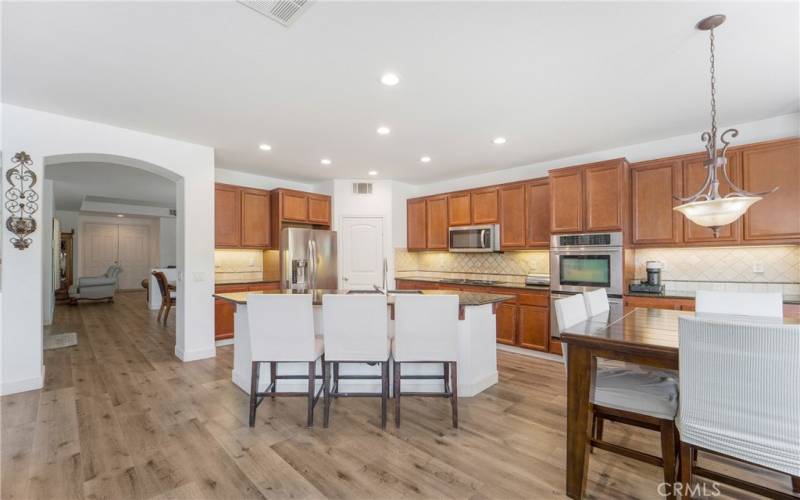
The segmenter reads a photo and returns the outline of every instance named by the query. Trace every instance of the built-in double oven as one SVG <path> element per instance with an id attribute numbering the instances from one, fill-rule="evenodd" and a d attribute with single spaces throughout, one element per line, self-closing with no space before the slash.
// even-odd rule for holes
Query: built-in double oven
<path id="1" fill-rule="evenodd" d="M 623 277 L 623 239 L 621 231 L 612 233 L 569 234 L 551 235 L 550 258 L 551 324 L 551 336 L 558 336 L 558 327 L 555 316 L 554 301 L 573 294 L 604 288 L 607 292 L 612 313 L 622 309 Z"/>

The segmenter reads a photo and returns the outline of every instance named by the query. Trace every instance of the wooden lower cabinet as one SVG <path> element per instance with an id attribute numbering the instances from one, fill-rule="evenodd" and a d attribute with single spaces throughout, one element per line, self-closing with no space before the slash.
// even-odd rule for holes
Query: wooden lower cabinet
<path id="1" fill-rule="evenodd" d="M 234 315 L 236 308 L 235 304 L 215 298 L 215 341 L 230 339 L 234 337 Z M 279 287 L 279 282 L 266 282 L 262 283 L 235 285 L 219 285 L 215 286 L 215 293 L 229 293 L 253 291 L 277 290 Z"/>
<path id="2" fill-rule="evenodd" d="M 625 296 L 623 304 L 627 307 L 636 307 L 693 311 L 695 302 L 694 299 L 684 299 L 660 297 Z"/>
<path id="3" fill-rule="evenodd" d="M 543 351 L 548 351 L 549 335 L 549 308 L 545 307 L 522 305 L 518 305 L 518 318 L 519 322 L 518 333 L 518 346 Z"/>
<path id="4" fill-rule="evenodd" d="M 509 345 L 515 345 L 517 338 L 517 306 L 512 303 L 506 302 L 498 305 L 496 312 L 496 338 L 497 342 Z"/>

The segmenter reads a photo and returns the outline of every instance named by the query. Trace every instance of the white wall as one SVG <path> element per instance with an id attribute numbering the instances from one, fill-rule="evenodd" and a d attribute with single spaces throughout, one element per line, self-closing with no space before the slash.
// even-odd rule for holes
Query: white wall
<path id="1" fill-rule="evenodd" d="M 93 154 L 97 160 L 137 167 L 167 177 L 176 183 L 178 249 L 177 263 L 181 276 L 177 284 L 176 355 L 184 361 L 215 356 L 213 309 L 214 228 L 207 222 L 214 219 L 214 152 L 212 148 L 96 123 L 9 105 L 3 105 L 2 144 L 5 158 L 3 171 L 12 165 L 7 159 L 18 151 L 27 151 L 32 157 L 34 171 L 40 179 L 44 179 L 44 166 L 66 162 L 77 155 Z M 49 235 L 42 229 L 43 215 L 41 209 L 35 216 L 39 229 L 34 233 L 31 247 L 22 251 L 13 248 L 7 236 L 2 238 L 3 271 L 2 278 L 3 299 L 2 304 L 2 357 L 0 371 L 0 393 L 5 394 L 42 387 L 44 367 L 42 361 L 42 315 L 43 243 Z M 3 220 L 9 215 L 3 206 Z"/>
<path id="2" fill-rule="evenodd" d="M 159 219 L 159 267 L 163 268 L 176 265 L 177 261 L 177 219 L 174 217 L 163 217 Z"/>
<path id="3" fill-rule="evenodd" d="M 261 189 L 270 189 L 281 188 L 294 189 L 304 191 L 316 192 L 314 185 L 310 183 L 305 183 L 290 181 L 272 177 L 252 174 L 225 169 L 217 168 L 215 171 L 215 181 L 221 183 Z"/>
<path id="4" fill-rule="evenodd" d="M 45 325 L 51 325 L 55 306 L 53 276 L 53 260 L 52 243 L 54 210 L 53 181 L 45 179 L 42 182 L 40 204 L 42 215 L 42 225 L 41 229 L 44 240 L 42 252 L 42 265 L 43 267 L 42 280 L 43 321 Z"/>

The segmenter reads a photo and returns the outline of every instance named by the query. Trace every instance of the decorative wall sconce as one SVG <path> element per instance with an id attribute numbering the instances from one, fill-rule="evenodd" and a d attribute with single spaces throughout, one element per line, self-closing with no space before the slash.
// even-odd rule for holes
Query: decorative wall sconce
<path id="1" fill-rule="evenodd" d="M 28 248 L 33 240 L 29 236 L 38 228 L 33 216 L 38 209 L 39 194 L 32 190 L 37 181 L 37 176 L 29 167 L 33 163 L 29 155 L 23 150 L 14 155 L 11 162 L 17 165 L 6 172 L 6 179 L 10 185 L 5 194 L 5 207 L 11 214 L 6 221 L 6 228 L 16 236 L 10 240 L 14 247 L 21 250 Z"/>

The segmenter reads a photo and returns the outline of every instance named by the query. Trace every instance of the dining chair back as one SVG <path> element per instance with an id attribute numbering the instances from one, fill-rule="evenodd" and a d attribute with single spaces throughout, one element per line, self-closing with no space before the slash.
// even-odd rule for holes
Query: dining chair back
<path id="1" fill-rule="evenodd" d="M 311 361 L 318 358 L 314 328 L 312 298 L 310 294 L 285 295 L 281 294 L 260 294 L 252 293 L 247 295 L 247 305 L 251 361 L 274 361 L 278 362 L 297 361 Z"/>
<path id="2" fill-rule="evenodd" d="M 585 292 L 583 294 L 586 309 L 589 317 L 593 317 L 609 311 L 610 307 L 607 294 L 605 288 L 601 288 L 596 290 Z"/>
<path id="3" fill-rule="evenodd" d="M 698 291 L 696 295 L 696 312 L 705 313 L 726 314 L 744 316 L 783 317 L 783 299 L 781 293 L 756 293 L 709 291 Z"/>
<path id="4" fill-rule="evenodd" d="M 345 295 L 327 294 L 323 296 L 322 314 L 326 361 L 382 361 L 388 359 L 390 350 L 388 334 L 387 303 L 386 296 L 382 294 L 357 294 Z"/>
<path id="5" fill-rule="evenodd" d="M 791 475 L 798 486 L 797 478 L 800 473 L 800 372 L 797 368 L 800 357 L 800 325 L 787 325 L 773 321 L 710 319 L 699 317 L 680 317 L 679 323 L 680 405 L 678 423 L 681 439 L 681 453 L 691 457 L 693 448 L 703 449 Z M 706 476 L 698 467 L 683 470 L 684 475 L 690 477 L 693 472 Z M 732 484 L 746 489 L 753 485 L 734 478 Z M 722 476 L 718 480 L 729 483 L 732 478 Z M 686 467 L 690 467 L 694 461 L 689 457 Z"/>
<path id="6" fill-rule="evenodd" d="M 577 294 L 563 299 L 556 300 L 554 304 L 556 312 L 556 316 L 558 331 L 561 332 L 575 325 L 588 319 L 588 315 L 583 294 Z"/>
<path id="7" fill-rule="evenodd" d="M 152 271 L 152 274 L 155 278 L 158 284 L 161 297 L 161 304 L 157 319 L 162 321 L 162 314 L 163 316 L 163 322 L 166 324 L 172 306 L 176 304 L 176 291 L 170 290 L 168 280 L 166 274 L 160 271 Z"/>

